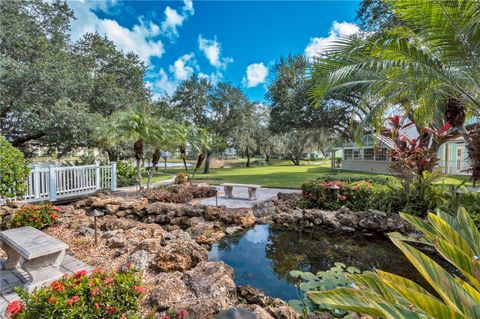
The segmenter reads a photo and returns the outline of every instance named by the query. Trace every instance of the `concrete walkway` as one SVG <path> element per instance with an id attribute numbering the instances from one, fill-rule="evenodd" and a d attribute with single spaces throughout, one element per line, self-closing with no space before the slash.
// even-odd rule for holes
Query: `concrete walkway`
<path id="1" fill-rule="evenodd" d="M 29 278 L 28 274 L 20 268 L 16 268 L 11 270 L 3 270 L 3 262 L 6 261 L 6 257 L 0 258 L 1 267 L 0 274 L 0 318 L 5 318 L 5 311 L 8 303 L 19 298 L 18 297 L 14 290 L 17 287 L 22 287 L 24 283 L 26 283 Z M 72 274 L 77 271 L 82 270 L 90 271 L 94 268 L 69 255 L 65 255 L 60 267 L 60 272 L 68 274 Z"/>
<path id="2" fill-rule="evenodd" d="M 291 189 L 269 188 L 261 188 L 257 189 L 257 200 L 251 202 L 248 198 L 248 188 L 233 187 L 233 198 L 225 198 L 224 193 L 224 189 L 220 186 L 216 186 L 218 192 L 217 199 L 217 203 L 215 197 L 205 199 L 199 202 L 203 205 L 214 206 L 218 204 L 218 206 L 225 206 L 229 208 L 251 208 L 258 204 L 265 202 L 276 196 L 279 192 L 286 193 L 300 193 L 300 190 Z"/>

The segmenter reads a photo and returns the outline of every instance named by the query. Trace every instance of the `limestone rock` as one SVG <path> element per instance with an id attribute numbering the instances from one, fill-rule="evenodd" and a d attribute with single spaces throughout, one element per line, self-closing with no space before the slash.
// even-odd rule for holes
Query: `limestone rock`
<path id="1" fill-rule="evenodd" d="M 158 250 L 154 257 L 153 256 L 152 268 L 158 271 L 162 271 L 166 272 L 173 271 L 185 271 L 194 267 L 200 262 L 208 260 L 208 251 L 204 248 L 192 240 L 190 238 L 188 241 L 178 240 L 171 241 L 165 246 Z"/>
<path id="2" fill-rule="evenodd" d="M 134 252 L 128 257 L 128 262 L 129 262 L 137 269 L 142 270 L 146 268 L 148 266 L 150 257 L 148 253 L 144 250 L 138 250 Z"/>

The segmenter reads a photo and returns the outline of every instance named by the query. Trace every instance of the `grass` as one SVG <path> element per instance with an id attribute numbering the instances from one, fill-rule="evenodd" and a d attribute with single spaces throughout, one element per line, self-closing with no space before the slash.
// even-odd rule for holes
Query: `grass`
<path id="1" fill-rule="evenodd" d="M 212 184 L 219 184 L 227 182 L 236 183 L 255 184 L 259 184 L 265 187 L 280 188 L 288 188 L 299 189 L 304 181 L 314 179 L 323 175 L 330 174 L 335 174 L 341 176 L 390 176 L 388 175 L 362 172 L 340 170 L 330 168 L 328 164 L 322 164 L 320 165 L 309 165 L 295 166 L 291 165 L 279 166 L 262 166 L 247 168 L 234 168 L 212 169 L 210 174 L 197 174 L 194 179 L 205 180 Z M 457 185 L 469 178 L 465 176 L 447 176 L 444 181 L 445 184 Z"/>

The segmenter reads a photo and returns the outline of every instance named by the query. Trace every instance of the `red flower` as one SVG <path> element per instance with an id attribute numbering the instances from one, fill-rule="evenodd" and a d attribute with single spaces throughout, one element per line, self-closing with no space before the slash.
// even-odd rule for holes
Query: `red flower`
<path id="1" fill-rule="evenodd" d="M 94 306 L 97 310 L 98 309 L 100 308 L 100 305 L 97 303 L 95 303 Z"/>
<path id="2" fill-rule="evenodd" d="M 51 288 L 58 292 L 61 292 L 65 290 L 65 289 L 64 285 L 60 282 L 59 281 L 54 281 L 51 285 L 50 284 Z"/>
<path id="3" fill-rule="evenodd" d="M 41 222 L 43 220 L 41 218 L 37 218 L 37 222 Z"/>
<path id="4" fill-rule="evenodd" d="M 84 276 L 88 274 L 89 273 L 85 270 L 82 270 L 75 272 L 73 275 L 74 278 L 76 278 Z"/>
<path id="5" fill-rule="evenodd" d="M 392 117 L 391 116 L 391 120 L 394 125 L 394 126 L 398 126 L 399 122 L 399 117 L 400 116 L 396 115 Z"/>
<path id="6" fill-rule="evenodd" d="M 97 287 L 95 288 L 93 288 L 91 292 L 91 295 L 94 296 L 95 296 L 99 293 L 100 289 Z"/>
<path id="7" fill-rule="evenodd" d="M 141 286 L 135 286 L 134 285 L 133 290 L 138 293 L 143 293 L 145 290 L 145 288 Z"/>
<path id="8" fill-rule="evenodd" d="M 54 220 L 58 218 L 58 215 L 54 213 L 53 213 L 50 215 L 53 220 L 54 218 Z"/>
<path id="9" fill-rule="evenodd" d="M 62 210 L 58 207 L 54 207 L 53 210 L 58 211 Z"/>
<path id="10" fill-rule="evenodd" d="M 184 309 L 182 309 L 178 311 L 176 315 L 177 318 L 179 319 L 183 319 L 187 317 L 188 316 L 188 312 Z"/>
<path id="11" fill-rule="evenodd" d="M 171 317 L 167 315 L 164 315 L 159 318 L 161 319 L 171 319 Z"/>
<path id="12" fill-rule="evenodd" d="M 55 297 L 51 297 L 47 299 L 48 303 L 53 304 L 54 304 L 58 301 L 57 300 Z"/>
<path id="13" fill-rule="evenodd" d="M 107 304 L 106 309 L 106 313 L 109 314 L 114 314 L 118 311 L 116 307 L 114 306 L 108 306 Z"/>
<path id="14" fill-rule="evenodd" d="M 125 314 L 124 312 L 120 318 L 121 319 L 127 319 L 126 315 Z"/>
<path id="15" fill-rule="evenodd" d="M 76 295 L 67 300 L 67 304 L 68 306 L 72 306 L 72 305 L 80 300 L 80 297 Z"/>
<path id="16" fill-rule="evenodd" d="M 113 278 L 111 277 L 108 278 L 103 281 L 104 284 L 111 284 L 113 282 Z"/>
<path id="17" fill-rule="evenodd" d="M 12 315 L 13 318 L 15 318 L 15 316 L 23 311 L 23 305 L 21 301 L 20 300 L 16 300 L 9 303 L 6 309 L 6 313 Z"/>
<path id="18" fill-rule="evenodd" d="M 32 217 L 28 219 L 29 221 L 30 222 L 31 222 L 35 219 Z"/>

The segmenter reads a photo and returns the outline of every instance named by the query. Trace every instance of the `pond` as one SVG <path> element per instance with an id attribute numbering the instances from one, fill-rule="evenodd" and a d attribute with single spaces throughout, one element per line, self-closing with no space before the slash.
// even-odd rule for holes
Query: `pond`
<path id="1" fill-rule="evenodd" d="M 218 243 L 213 245 L 208 258 L 213 261 L 223 261 L 233 267 L 235 272 L 235 282 L 239 285 L 250 285 L 261 290 L 267 295 L 285 300 L 296 299 L 298 295 L 294 279 L 288 276 L 289 272 L 296 269 L 314 272 L 330 269 L 337 262 L 342 262 L 346 265 L 356 267 L 363 271 L 377 268 L 409 278 L 425 286 L 425 281 L 397 248 L 385 236 L 370 236 L 358 234 L 342 234 L 326 231 L 318 231 L 309 233 L 287 230 L 268 225 L 257 225 L 252 229 L 225 237 Z"/>

